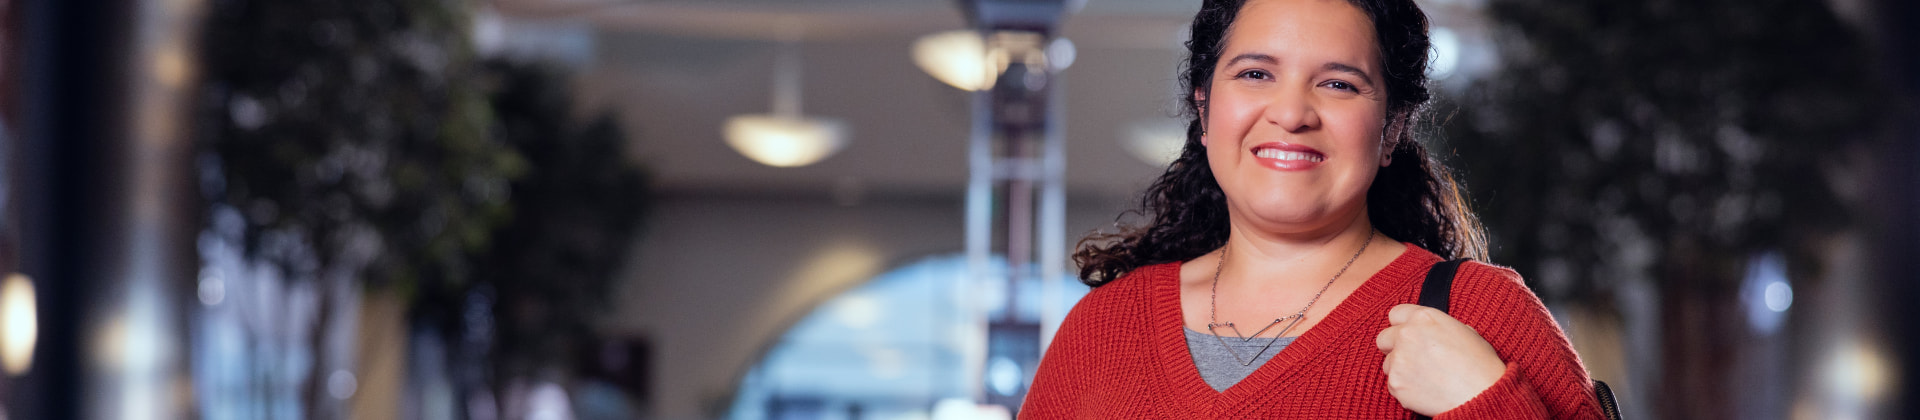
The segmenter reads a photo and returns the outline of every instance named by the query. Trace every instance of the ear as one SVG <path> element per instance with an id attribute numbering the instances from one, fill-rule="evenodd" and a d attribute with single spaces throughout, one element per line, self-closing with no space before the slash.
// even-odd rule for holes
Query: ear
<path id="1" fill-rule="evenodd" d="M 1382 149 L 1380 164 L 1381 167 L 1387 167 L 1391 165 L 1394 152 L 1398 145 L 1400 138 L 1398 131 L 1397 124 L 1390 122 L 1383 130 L 1382 137 L 1380 141 Z"/>
<path id="2" fill-rule="evenodd" d="M 1208 131 L 1207 127 L 1208 121 L 1208 104 L 1206 91 L 1196 88 L 1193 93 L 1194 98 L 1200 118 L 1199 117 L 1202 133 L 1200 137 L 1200 141 L 1203 147 L 1208 146 Z"/>

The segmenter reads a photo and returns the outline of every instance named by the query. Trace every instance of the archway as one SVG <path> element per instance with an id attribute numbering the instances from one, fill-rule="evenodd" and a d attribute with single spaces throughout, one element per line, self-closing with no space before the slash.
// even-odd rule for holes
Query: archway
<path id="1" fill-rule="evenodd" d="M 1004 262 L 995 258 L 986 280 L 968 278 L 964 254 L 948 254 L 924 258 L 882 274 L 821 303 L 780 335 L 740 380 L 728 417 L 734 419 L 931 419 L 942 402 L 972 401 L 977 389 L 1011 388 L 1027 381 L 1032 367 L 1010 366 L 1006 362 L 980 364 L 978 355 L 984 354 L 987 319 L 1007 313 Z M 1042 305 L 1052 305 L 1050 312 L 1063 314 L 1090 289 L 1066 278 L 1054 280 L 1065 285 L 1053 300 L 1023 299 L 1013 315 L 1021 319 L 1041 320 Z M 1042 282 L 1019 285 L 1020 296 L 1042 296 Z"/>

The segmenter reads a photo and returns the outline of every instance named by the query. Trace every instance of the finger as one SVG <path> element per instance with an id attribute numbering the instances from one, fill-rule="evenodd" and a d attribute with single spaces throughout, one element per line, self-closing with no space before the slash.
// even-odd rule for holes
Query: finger
<path id="1" fill-rule="evenodd" d="M 1386 376 L 1389 393 L 1395 395 L 1397 399 L 1402 386 L 1399 386 L 1410 379 L 1400 376 L 1396 376 L 1396 368 L 1399 364 L 1395 362 L 1393 355 L 1389 355 L 1383 359 L 1382 368 L 1382 373 Z M 1397 372 L 1403 375 L 1406 372 Z"/>
<path id="2" fill-rule="evenodd" d="M 1376 344 L 1378 349 L 1384 353 L 1391 353 L 1395 346 L 1397 339 L 1398 332 L 1400 327 L 1395 326 L 1384 329 L 1376 338 Z"/>
<path id="3" fill-rule="evenodd" d="M 1388 315 L 1390 325 L 1399 325 L 1408 322 L 1415 315 L 1424 309 L 1432 309 L 1423 306 L 1412 304 L 1400 304 L 1392 308 Z"/>

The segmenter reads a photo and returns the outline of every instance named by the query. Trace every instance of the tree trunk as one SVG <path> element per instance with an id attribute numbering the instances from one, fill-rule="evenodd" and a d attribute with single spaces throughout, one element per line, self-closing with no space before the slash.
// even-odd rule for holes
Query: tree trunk
<path id="1" fill-rule="evenodd" d="M 1658 401 L 1652 401 L 1664 419 L 1731 419 L 1737 411 L 1732 405 L 1731 381 L 1742 325 L 1737 289 L 1729 278 L 1722 259 L 1706 255 L 1684 241 L 1676 241 L 1659 275 L 1661 294 L 1663 361 L 1662 389 L 1647 395 L 1658 395 Z"/>
<path id="2" fill-rule="evenodd" d="M 310 369 L 303 381 L 301 396 L 305 399 L 306 419 L 313 420 L 333 418 L 338 416 L 330 416 L 335 410 L 328 409 L 332 399 L 327 388 L 327 382 L 331 373 L 328 364 L 328 333 L 332 324 L 332 306 L 336 299 L 332 290 L 336 288 L 317 283 L 314 287 L 316 299 L 313 319 L 308 336 L 308 345 L 311 357 Z M 312 280 L 316 282 L 328 281 L 324 277 Z"/>

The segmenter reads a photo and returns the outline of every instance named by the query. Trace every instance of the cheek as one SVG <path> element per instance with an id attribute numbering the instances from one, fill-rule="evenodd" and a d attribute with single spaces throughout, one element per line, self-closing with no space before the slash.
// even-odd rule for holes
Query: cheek
<path id="1" fill-rule="evenodd" d="M 1360 132 L 1356 146 L 1362 151 L 1376 158 L 1384 157 L 1385 145 L 1383 134 L 1385 132 L 1377 127 Z"/>
<path id="2" fill-rule="evenodd" d="M 1365 153 L 1377 159 L 1383 155 L 1384 149 L 1385 119 L 1380 111 L 1367 107 L 1342 113 L 1341 118 L 1329 118 L 1329 127 L 1341 140 L 1342 146 L 1353 152 Z"/>
<path id="3" fill-rule="evenodd" d="M 1209 146 L 1205 150 L 1209 166 L 1217 181 L 1225 181 L 1219 176 L 1224 173 L 1230 172 L 1237 155 L 1237 149 L 1231 146 L 1232 141 L 1217 134 L 1208 134 L 1213 138 Z"/>
<path id="4" fill-rule="evenodd" d="M 1255 99 L 1224 88 L 1211 102 L 1206 121 L 1211 140 L 1216 140 L 1243 135 L 1259 117 L 1265 106 Z"/>

